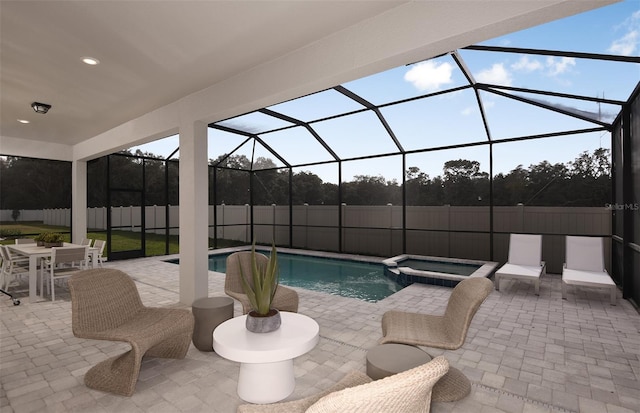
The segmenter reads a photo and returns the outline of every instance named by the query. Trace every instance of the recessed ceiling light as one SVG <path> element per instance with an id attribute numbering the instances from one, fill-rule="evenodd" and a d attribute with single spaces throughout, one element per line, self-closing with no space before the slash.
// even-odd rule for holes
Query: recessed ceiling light
<path id="1" fill-rule="evenodd" d="M 38 102 L 34 102 L 30 105 L 36 113 L 45 114 L 51 109 L 51 105 L 44 103 Z"/>
<path id="2" fill-rule="evenodd" d="M 100 63 L 98 59 L 91 57 L 84 57 L 81 59 L 85 64 L 90 65 L 97 65 Z"/>
<path id="3" fill-rule="evenodd" d="M 30 123 L 30 121 L 29 120 L 21 119 L 17 119 L 17 121 L 21 123 L 26 124 Z"/>

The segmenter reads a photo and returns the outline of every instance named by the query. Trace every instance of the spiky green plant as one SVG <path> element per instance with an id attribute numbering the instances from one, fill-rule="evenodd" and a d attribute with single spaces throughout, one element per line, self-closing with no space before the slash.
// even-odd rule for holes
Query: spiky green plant
<path id="1" fill-rule="evenodd" d="M 240 264 L 241 280 L 243 289 L 249 300 L 255 312 L 259 315 L 266 315 L 270 311 L 272 302 L 279 282 L 279 271 L 275 244 L 272 243 L 271 255 L 265 265 L 258 265 L 256 258 L 255 241 L 253 242 L 251 253 L 251 282 L 248 281 L 244 274 Z"/>

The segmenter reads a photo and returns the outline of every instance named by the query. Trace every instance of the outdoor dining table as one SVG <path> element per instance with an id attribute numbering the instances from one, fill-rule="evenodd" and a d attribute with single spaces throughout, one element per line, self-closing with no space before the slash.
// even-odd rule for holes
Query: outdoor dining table
<path id="1" fill-rule="evenodd" d="M 38 261 L 42 258 L 50 258 L 52 253 L 52 248 L 41 246 L 31 243 L 32 244 L 11 244 L 7 245 L 11 250 L 18 254 L 29 257 L 29 302 L 33 303 L 35 302 L 44 300 L 43 291 L 37 292 L 37 269 Z M 89 247 L 89 254 L 91 258 L 92 267 L 95 267 L 99 252 L 99 248 Z M 61 248 L 70 247 L 83 247 L 83 245 L 68 243 L 65 242 Z"/>

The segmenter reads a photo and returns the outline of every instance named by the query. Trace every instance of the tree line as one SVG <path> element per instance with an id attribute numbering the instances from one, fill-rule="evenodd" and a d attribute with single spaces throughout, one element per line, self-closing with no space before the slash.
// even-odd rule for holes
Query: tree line
<path id="1" fill-rule="evenodd" d="M 498 173 L 493 178 L 493 205 L 504 206 L 521 204 L 540 206 L 603 206 L 611 200 L 611 169 L 609 149 L 599 148 L 592 152 L 584 151 L 574 161 L 552 164 L 546 160 L 526 167 L 519 165 L 508 173 Z M 491 180 L 487 172 L 481 172 L 481 164 L 474 160 L 458 159 L 445 162 L 441 175 L 431 177 L 415 165 L 405 170 L 406 205 L 489 205 Z M 269 159 L 257 158 L 253 166 L 255 172 L 251 179 L 249 173 L 242 171 L 251 169 L 251 161 L 244 155 L 223 156 L 210 163 L 221 166 L 216 172 L 216 203 L 237 204 L 252 203 L 256 205 L 280 204 L 285 205 L 289 203 L 289 170 L 275 169 L 276 165 Z M 325 182 L 317 175 L 307 171 L 302 171 L 291 175 L 292 204 L 297 205 L 307 203 L 311 205 L 325 204 L 334 205 L 341 202 L 352 205 L 401 205 L 403 201 L 402 183 L 394 179 L 388 180 L 384 176 L 358 175 L 341 185 L 342 197 L 338 196 L 339 186 L 334 183 Z M 250 188 L 253 193 L 253 200 L 249 198 Z"/>
<path id="2" fill-rule="evenodd" d="M 339 186 L 335 183 L 325 182 L 317 175 L 308 171 L 290 173 L 288 169 L 278 169 L 270 158 L 257 158 L 253 163 L 244 155 L 224 155 L 210 162 L 209 204 L 221 204 L 288 205 L 290 187 L 292 204 L 335 205 L 341 202 L 352 205 L 401 205 L 403 201 L 402 183 L 382 176 L 358 175 Z M 584 151 L 571 162 L 552 164 L 546 160 L 526 167 L 519 165 L 508 173 L 498 173 L 493 178 L 493 202 L 496 206 L 521 204 L 536 206 L 585 206 L 600 207 L 611 201 L 612 187 L 609 149 L 599 148 L 592 152 Z M 88 207 L 107 206 L 109 190 L 111 205 L 139 205 L 143 194 L 145 205 L 178 205 L 178 162 L 165 161 L 155 155 L 138 151 L 132 153 L 126 152 L 102 158 L 88 163 Z M 26 209 L 67 208 L 71 206 L 71 166 L 69 162 L 49 161 L 17 157 L 0 157 L 0 209 Z M 420 170 L 419 166 L 411 166 L 405 172 L 406 205 L 489 205 L 491 181 L 477 160 L 455 159 L 443 163 L 442 174 L 432 177 Z"/>

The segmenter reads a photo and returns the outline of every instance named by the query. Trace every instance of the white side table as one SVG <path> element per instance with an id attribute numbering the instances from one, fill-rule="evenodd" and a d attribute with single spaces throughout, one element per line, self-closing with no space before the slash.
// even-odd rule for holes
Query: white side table
<path id="1" fill-rule="evenodd" d="M 319 340 L 319 326 L 317 322 L 309 317 L 301 314 L 288 312 L 281 312 L 282 324 L 278 330 L 268 333 L 252 333 L 245 328 L 246 315 L 233 318 L 219 325 L 213 332 L 213 347 L 216 353 L 227 359 L 241 363 L 237 391 L 240 398 L 247 402 L 261 404 L 277 402 L 289 396 L 295 388 L 295 378 L 293 368 L 293 359 L 308 352 L 316 346 Z"/>

